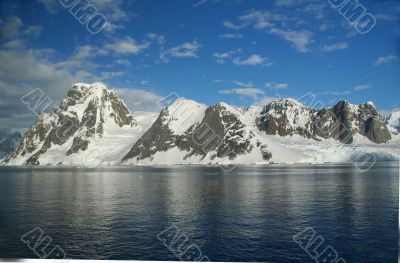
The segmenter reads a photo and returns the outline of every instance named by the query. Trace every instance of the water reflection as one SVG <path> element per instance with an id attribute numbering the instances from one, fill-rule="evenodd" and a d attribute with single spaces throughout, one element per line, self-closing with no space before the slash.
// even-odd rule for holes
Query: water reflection
<path id="1" fill-rule="evenodd" d="M 202 167 L 180 168 L 112 168 L 104 169 L 0 168 L 0 257 L 27 258 L 36 256 L 18 239 L 21 235 L 38 226 L 44 229 L 66 252 L 69 258 L 98 259 L 177 260 L 156 237 L 159 232 L 173 225 L 177 227 L 213 261 L 313 262 L 291 239 L 302 229 L 312 227 L 349 262 L 388 262 L 397 258 L 397 237 L 399 177 L 397 165 L 378 165 L 367 173 L 360 173 L 350 166 L 342 165 L 331 166 L 263 167 L 241 167 L 230 174 L 224 174 L 218 168 Z"/>

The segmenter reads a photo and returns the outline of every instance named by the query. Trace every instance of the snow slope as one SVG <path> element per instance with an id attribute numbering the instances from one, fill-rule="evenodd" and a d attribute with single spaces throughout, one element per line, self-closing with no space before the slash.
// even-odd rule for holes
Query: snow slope
<path id="1" fill-rule="evenodd" d="M 194 124 L 199 122 L 203 119 L 205 110 L 207 107 L 204 105 L 188 99 L 180 98 L 165 109 L 162 118 L 163 125 L 167 125 L 174 135 L 181 135 Z"/>
<path id="2" fill-rule="evenodd" d="M 132 148 L 131 154 L 124 158 L 123 165 L 161 165 L 186 164 L 195 165 L 202 164 L 206 165 L 213 164 L 254 164 L 275 162 L 276 163 L 299 163 L 308 161 L 310 157 L 297 150 L 290 148 L 283 144 L 277 143 L 270 137 L 266 136 L 257 129 L 255 121 L 262 109 L 257 107 L 251 107 L 241 110 L 224 103 L 219 103 L 209 108 L 201 107 L 195 107 L 199 110 L 196 114 L 204 119 L 197 119 L 185 127 L 186 131 L 169 134 L 169 130 L 176 130 L 175 122 L 165 121 L 170 119 L 164 117 L 164 112 L 177 107 L 174 103 L 160 114 L 161 125 L 156 121 L 153 127 L 149 129 L 147 134 Z M 206 138 L 203 143 L 197 140 L 197 128 L 202 135 L 210 134 L 210 139 Z M 189 108 L 193 108 L 193 101 L 182 100 L 177 102 L 180 107 L 184 108 L 182 102 L 186 103 Z M 232 146 L 225 156 L 224 149 L 227 145 Z M 210 129 L 203 133 L 203 123 Z M 264 154 L 273 153 L 267 160 Z"/>
<path id="3" fill-rule="evenodd" d="M 379 161 L 400 160 L 400 135 L 395 135 L 395 129 L 399 124 L 399 112 L 394 112 L 386 121 L 392 134 L 391 139 L 387 143 L 388 129 L 372 103 L 353 105 L 345 101 L 340 102 L 332 108 L 319 110 L 308 108 L 294 100 L 289 99 L 270 102 L 263 108 L 254 106 L 243 109 L 236 108 L 222 102 L 209 107 L 189 99 L 179 99 L 159 113 L 145 112 L 135 112 L 131 114 L 122 100 L 113 92 L 100 83 L 90 84 L 79 83 L 74 85 L 60 104 L 51 113 L 40 113 L 36 122 L 27 132 L 16 151 L 5 161 L 9 165 L 65 165 L 72 166 L 125 165 L 179 165 L 183 164 L 198 165 L 260 164 L 277 163 L 283 164 L 306 163 L 347 162 L 362 160 L 367 156 Z M 344 122 L 351 136 L 351 141 L 345 141 L 341 136 L 345 137 L 334 124 L 339 121 Z M 384 142 L 377 145 L 377 141 Z"/>
<path id="4" fill-rule="evenodd" d="M 394 111 L 389 115 L 388 115 L 386 119 L 386 123 L 390 130 L 393 134 L 397 134 L 400 133 L 400 111 Z"/>
<path id="5" fill-rule="evenodd" d="M 197 120 L 194 126 L 187 125 L 172 137 L 160 136 L 166 140 L 155 142 L 154 137 L 145 138 L 142 143 L 132 150 L 134 154 L 125 158 L 123 164 L 132 165 L 159 165 L 182 164 L 200 165 L 217 164 L 254 164 L 277 163 L 283 164 L 304 163 L 349 162 L 364 160 L 371 157 L 377 161 L 398 160 L 400 155 L 399 143 L 395 139 L 387 143 L 377 144 L 362 134 L 365 123 L 368 118 L 379 118 L 373 104 L 369 103 L 358 105 L 353 105 L 344 101 L 339 103 L 334 110 L 340 117 L 344 117 L 352 134 L 352 144 L 346 144 L 335 138 L 327 138 L 306 136 L 313 133 L 313 123 L 321 112 L 317 110 L 310 109 L 293 100 L 274 101 L 265 108 L 255 107 L 249 107 L 245 109 L 237 109 L 225 103 L 220 103 L 205 110 L 204 114 L 197 113 L 205 117 L 201 122 Z M 213 134 L 219 134 L 224 145 L 230 145 L 232 149 L 236 150 L 236 156 L 232 158 L 219 154 L 220 146 L 204 148 L 199 151 L 199 146 L 193 143 L 197 129 L 205 123 L 210 126 Z M 264 130 L 259 129 L 260 116 L 265 116 L 265 113 L 278 120 L 285 118 L 283 136 L 267 134 Z M 164 128 L 156 125 L 153 129 L 152 134 L 165 134 Z M 324 118 L 324 123 L 329 128 L 331 124 L 330 118 Z M 172 122 L 162 122 L 167 126 L 167 130 L 177 130 L 168 126 Z M 210 117 L 211 113 L 216 111 L 219 118 Z M 331 114 L 329 110 L 324 110 L 322 114 Z M 264 158 L 269 152 L 273 156 L 269 158 Z M 154 150 L 148 153 L 148 149 Z M 218 126 L 214 123 L 223 124 Z"/>
<path id="6" fill-rule="evenodd" d="M 140 121 L 135 120 L 124 104 L 113 91 L 109 91 L 102 83 L 96 83 L 91 85 L 81 83 L 75 84 L 57 108 L 50 113 L 43 113 L 38 116 L 38 120 L 27 133 L 17 150 L 7 161 L 7 165 L 52 165 L 95 166 L 102 164 L 117 164 L 135 142 L 144 132 L 150 124 L 153 114 L 147 113 L 137 116 Z"/>

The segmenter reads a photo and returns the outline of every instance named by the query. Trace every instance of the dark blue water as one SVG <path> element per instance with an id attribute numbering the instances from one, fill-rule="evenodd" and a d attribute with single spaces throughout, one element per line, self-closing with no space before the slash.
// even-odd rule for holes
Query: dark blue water
<path id="1" fill-rule="evenodd" d="M 331 245 L 346 262 L 397 262 L 398 248 L 398 215 L 399 175 L 398 164 L 384 164 L 372 168 L 368 173 L 362 173 L 350 165 L 325 166 L 257 167 L 242 167 L 229 174 L 223 174 L 219 168 L 111 168 L 107 169 L 37 168 L 0 168 L 0 258 L 35 258 L 39 257 L 20 240 L 21 235 L 39 226 L 52 240 L 52 246 L 59 245 L 71 259 L 179 260 L 156 236 L 162 231 L 173 225 L 203 252 L 211 261 L 312 262 L 316 262 L 293 241 L 293 236 L 309 227 L 326 240 L 321 248 Z"/>

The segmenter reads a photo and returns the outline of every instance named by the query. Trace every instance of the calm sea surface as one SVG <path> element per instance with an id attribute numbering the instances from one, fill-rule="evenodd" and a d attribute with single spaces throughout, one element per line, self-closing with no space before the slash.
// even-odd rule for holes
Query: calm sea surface
<path id="1" fill-rule="evenodd" d="M 395 163 L 376 165 L 369 172 L 362 173 L 350 165 L 241 167 L 226 175 L 218 168 L 203 167 L 151 168 L 116 168 L 94 169 L 64 168 L 0 168 L 0 258 L 39 258 L 21 239 L 22 235 L 38 227 L 53 240 L 45 250 L 57 246 L 63 249 L 70 259 L 180 260 L 157 236 L 168 228 L 167 239 L 174 236 L 168 233 L 178 229 L 180 236 L 189 238 L 187 243 L 196 246 L 212 261 L 312 262 L 316 262 L 293 240 L 293 236 L 308 228 L 312 228 L 324 241 L 319 250 L 331 245 L 346 262 L 398 262 L 398 226 L 399 166 Z"/>

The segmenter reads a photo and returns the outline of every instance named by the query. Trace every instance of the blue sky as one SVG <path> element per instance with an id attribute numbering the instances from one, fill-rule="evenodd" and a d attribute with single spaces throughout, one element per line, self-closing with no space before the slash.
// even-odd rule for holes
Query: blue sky
<path id="1" fill-rule="evenodd" d="M 365 0 L 360 2 L 377 21 L 376 26 L 367 34 L 360 34 L 350 22 L 326 0 L 173 0 L 169 1 L 153 0 L 95 0 L 89 1 L 108 22 L 100 33 L 93 35 L 57 0 L 40 0 L 20 1 L 2 0 L 1 4 L 0 37 L 0 89 L 4 95 L 0 98 L 1 118 L 3 126 L 16 125 L 21 127 L 29 125 L 34 117 L 19 101 L 20 96 L 39 86 L 50 97 L 56 101 L 64 96 L 72 83 L 101 81 L 111 88 L 116 88 L 132 110 L 152 110 L 159 99 L 173 92 L 179 95 L 211 105 L 223 101 L 239 106 L 255 104 L 262 105 L 271 99 L 289 97 L 298 98 L 308 92 L 314 93 L 318 99 L 328 105 L 345 98 L 353 103 L 373 101 L 382 111 L 400 107 L 399 94 L 400 3 L 396 1 L 377 1 Z"/>

